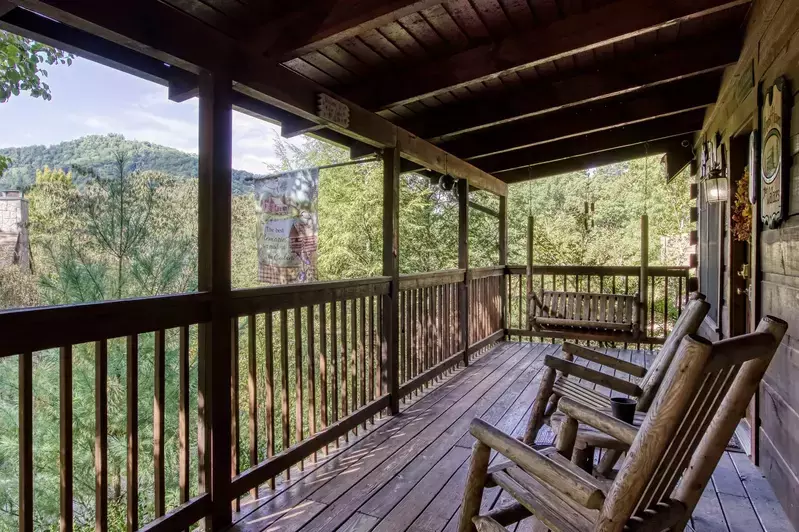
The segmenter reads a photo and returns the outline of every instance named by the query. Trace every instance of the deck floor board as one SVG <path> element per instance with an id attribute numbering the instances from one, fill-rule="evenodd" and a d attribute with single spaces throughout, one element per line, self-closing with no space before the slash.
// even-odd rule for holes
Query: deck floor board
<path id="1" fill-rule="evenodd" d="M 241 513 L 236 514 L 232 532 L 289 531 L 305 532 L 334 530 L 354 532 L 383 531 L 439 532 L 456 530 L 463 487 L 465 482 L 473 438 L 468 432 L 469 421 L 478 416 L 517 436 L 522 434 L 539 385 L 544 355 L 558 353 L 560 346 L 553 344 L 502 342 L 477 358 L 468 368 L 455 370 L 447 378 L 403 403 L 401 416 L 382 418 L 371 430 L 361 432 L 338 450 L 332 444 L 329 456 L 320 455 L 317 465 L 306 461 L 306 472 L 292 471 L 292 480 L 279 483 L 275 491 L 263 487 L 257 500 L 243 500 Z M 733 532 L 739 530 L 758 532 L 789 532 L 793 530 L 768 483 L 745 455 L 726 453 L 693 516 L 691 526 L 698 532 Z M 608 353 L 636 363 L 650 363 L 652 357 L 644 351 L 607 349 Z M 496 488 L 485 491 L 483 511 L 507 502 L 507 495 Z M 508 529 L 517 532 L 532 531 L 532 520 L 527 520 Z M 617 373 L 608 368 L 596 368 L 611 374 Z"/>

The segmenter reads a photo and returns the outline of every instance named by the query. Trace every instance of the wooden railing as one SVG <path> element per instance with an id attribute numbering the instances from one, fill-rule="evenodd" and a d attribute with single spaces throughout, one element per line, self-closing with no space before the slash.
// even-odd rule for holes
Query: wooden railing
<path id="1" fill-rule="evenodd" d="M 388 406 L 382 350 L 383 338 L 381 327 L 381 296 L 388 293 L 390 278 L 379 277 L 359 280 L 313 283 L 234 291 L 232 304 L 234 340 L 232 367 L 232 404 L 234 410 L 232 420 L 232 497 L 240 497 L 249 491 L 256 497 L 259 485 L 269 483 L 273 488 L 275 476 L 283 473 L 288 480 L 293 465 L 303 470 L 306 460 L 316 461 L 318 451 L 326 452 L 328 445 L 339 446 L 341 439 L 348 442 L 351 431 L 357 436 L 359 427 L 368 424 Z"/>
<path id="2" fill-rule="evenodd" d="M 244 495 L 256 496 L 262 486 L 274 488 L 277 478 L 290 478 L 293 470 L 302 470 L 389 411 L 389 357 L 397 355 L 399 397 L 405 397 L 436 380 L 503 336 L 501 302 L 504 266 L 463 271 L 455 270 L 400 276 L 398 308 L 399 334 L 394 355 L 382 329 L 382 308 L 392 280 L 386 277 L 232 291 L 224 307 L 231 321 L 231 411 L 230 422 L 232 478 L 227 493 L 236 508 Z M 20 530 L 33 530 L 33 481 L 34 367 L 50 359 L 58 361 L 60 387 L 52 400 L 60 406 L 59 462 L 61 509 L 60 521 L 71 531 L 73 520 L 73 477 L 84 484 L 88 471 L 74 471 L 73 453 L 80 451 L 73 436 L 73 373 L 83 377 L 86 372 L 76 362 L 94 367 L 96 389 L 94 462 L 96 527 L 106 529 L 109 515 L 125 513 L 129 529 L 181 530 L 212 514 L 213 504 L 207 488 L 212 423 L 208 399 L 212 355 L 202 342 L 213 318 L 211 293 L 202 293 L 152 298 L 0 312 L 0 330 L 7 331 L 0 346 L 0 357 L 19 358 Z M 468 282 L 468 350 L 462 344 L 460 298 Z M 109 415 L 109 394 L 121 389 L 125 396 L 125 416 Z M 117 464 L 109 457 L 109 434 L 127 448 L 126 464 Z M 125 504 L 108 497 L 121 491 Z M 177 376 L 176 391 L 168 375 Z"/>
<path id="3" fill-rule="evenodd" d="M 425 385 L 430 384 L 462 359 L 463 350 L 460 341 L 459 285 L 464 282 L 465 270 L 446 270 L 437 272 L 405 275 L 400 276 L 399 327 L 399 373 L 400 393 L 403 397 Z"/>
<path id="4" fill-rule="evenodd" d="M 501 298 L 502 294 L 501 290 L 503 277 L 505 269 L 502 265 L 494 267 L 477 268 L 469 271 L 469 341 L 472 352 L 481 348 L 502 336 L 497 334 L 503 331 Z"/>
<path id="5" fill-rule="evenodd" d="M 60 521 L 62 530 L 72 530 L 74 518 L 74 477 L 77 472 L 85 482 L 91 474 L 95 485 L 95 521 L 98 529 L 106 529 L 109 512 L 109 427 L 127 443 L 126 463 L 114 473 L 113 481 L 118 487 L 124 480 L 126 497 L 126 518 L 128 529 L 138 529 L 141 521 L 154 521 L 150 526 L 176 529 L 197 521 L 210 512 L 210 497 L 196 484 L 190 485 L 190 463 L 203 463 L 207 449 L 203 437 L 198 438 L 196 450 L 190 447 L 190 391 L 197 388 L 190 383 L 190 358 L 197 354 L 198 326 L 211 321 L 210 296 L 201 293 L 110 302 L 30 309 L 0 313 L 0 328 L 4 333 L 0 348 L 0 357 L 17 356 L 19 364 L 19 529 L 25 531 L 40 527 L 34 524 L 33 454 L 34 414 L 33 374 L 35 366 L 52 367 L 52 360 L 58 360 L 59 390 L 37 390 L 37 394 L 57 396 L 60 428 L 59 433 Z M 88 363 L 94 366 L 95 397 L 94 473 L 74 470 L 73 397 L 73 376 L 76 365 Z M 177 446 L 169 451 L 178 455 L 178 506 L 167 515 L 165 465 L 167 441 Z M 109 426 L 109 382 L 111 378 L 114 390 L 124 390 L 126 426 Z M 179 372 L 178 404 L 166 405 L 165 378 L 167 370 Z M 144 464 L 152 466 L 152 491 L 141 498 L 140 473 Z M 168 438 L 165 412 L 177 406 L 177 424 L 169 429 L 177 433 Z M 152 417 L 140 411 L 142 397 L 152 398 Z M 109 376 L 109 359 L 117 369 L 124 360 L 125 374 Z M 147 382 L 139 379 L 142 368 L 153 368 Z M 152 434 L 151 445 L 140 438 L 141 433 Z M 149 448 L 152 454 L 143 457 L 140 450 Z M 144 397 L 139 391 L 143 389 L 152 392 Z M 201 431 L 207 429 L 200 415 Z"/>
<path id="6" fill-rule="evenodd" d="M 537 294 L 541 289 L 634 295 L 640 292 L 639 281 L 640 268 L 633 266 L 557 266 L 533 265 L 532 288 Z M 649 266 L 648 271 L 648 286 L 644 320 L 640 325 L 646 336 L 641 343 L 662 343 L 682 310 L 689 292 L 689 267 L 665 267 Z M 507 296 L 509 306 L 507 320 L 507 327 L 512 338 L 531 337 L 527 321 L 527 276 L 526 267 L 512 265 L 507 267 Z"/>

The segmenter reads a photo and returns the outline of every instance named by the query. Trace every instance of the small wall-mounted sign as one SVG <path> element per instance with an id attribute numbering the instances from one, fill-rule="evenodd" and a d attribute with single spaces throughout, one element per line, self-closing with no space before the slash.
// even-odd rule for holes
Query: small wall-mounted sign
<path id="1" fill-rule="evenodd" d="M 321 118 L 348 129 L 350 122 L 350 111 L 347 105 L 340 101 L 324 93 L 319 93 L 317 99 L 317 115 Z"/>
<path id="2" fill-rule="evenodd" d="M 734 83 L 735 101 L 740 102 L 744 100 L 754 86 L 754 65 L 752 60 Z"/>
<path id="3" fill-rule="evenodd" d="M 775 82 L 766 92 L 763 96 L 763 102 L 761 110 L 761 131 L 762 135 L 760 161 L 760 208 L 761 220 L 765 227 L 772 229 L 777 227 L 785 217 L 787 206 L 787 184 L 789 157 L 786 156 L 788 152 L 787 138 L 783 133 L 789 131 L 788 119 L 789 115 L 786 96 L 790 96 L 787 81 L 784 77 L 780 77 Z"/>

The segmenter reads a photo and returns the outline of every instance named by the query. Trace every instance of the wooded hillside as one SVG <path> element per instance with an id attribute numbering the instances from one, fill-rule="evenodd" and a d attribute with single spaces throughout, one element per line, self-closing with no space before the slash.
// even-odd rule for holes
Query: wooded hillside
<path id="1" fill-rule="evenodd" d="M 139 171 L 156 171 L 176 177 L 197 177 L 198 159 L 197 155 L 152 143 L 125 139 L 123 135 L 112 134 L 108 135 L 91 135 L 49 146 L 39 145 L 0 149 L 0 156 L 8 157 L 12 163 L 0 179 L 0 189 L 17 189 L 26 190 L 34 183 L 36 171 L 47 167 L 68 172 L 76 165 L 93 168 L 101 173 L 110 171 L 114 164 L 114 154 L 121 150 L 130 154 L 131 166 Z M 249 172 L 234 169 L 232 177 L 234 194 L 242 194 L 250 188 L 244 184 L 244 179 L 255 175 Z"/>

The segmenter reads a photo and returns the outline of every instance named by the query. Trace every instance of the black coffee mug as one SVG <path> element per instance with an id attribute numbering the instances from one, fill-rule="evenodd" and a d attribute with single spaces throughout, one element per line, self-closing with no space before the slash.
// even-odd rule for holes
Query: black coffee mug
<path id="1" fill-rule="evenodd" d="M 612 415 L 620 420 L 633 425 L 637 405 L 637 401 L 633 399 L 627 398 L 616 397 L 611 399 L 611 405 Z"/>

